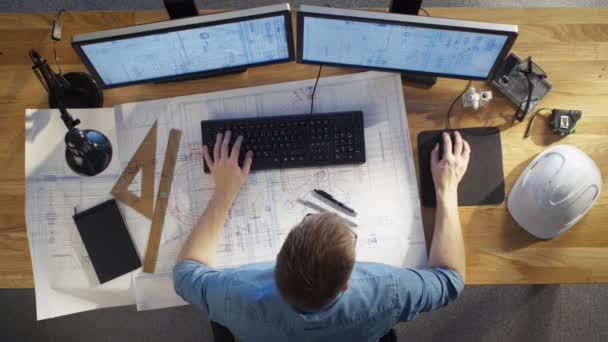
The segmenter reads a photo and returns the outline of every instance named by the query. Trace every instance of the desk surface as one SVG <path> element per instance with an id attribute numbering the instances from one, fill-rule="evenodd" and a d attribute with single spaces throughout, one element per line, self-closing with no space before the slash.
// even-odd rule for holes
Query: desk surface
<path id="1" fill-rule="evenodd" d="M 434 16 L 440 16 L 520 25 L 520 34 L 513 49 L 521 57 L 531 55 L 547 71 L 554 90 L 542 101 L 542 106 L 582 110 L 584 114 L 576 134 L 569 136 L 558 142 L 541 119 L 536 122 L 530 139 L 522 140 L 526 123 L 512 124 L 514 108 L 506 98 L 494 91 L 495 97 L 490 106 L 474 112 L 456 107 L 451 119 L 452 127 L 497 126 L 501 129 L 507 194 L 523 169 L 536 154 L 553 144 L 564 143 L 579 147 L 595 160 L 603 174 L 604 191 L 592 211 L 570 231 L 550 241 L 538 240 L 519 228 L 507 212 L 505 203 L 496 206 L 466 207 L 460 209 L 467 255 L 467 284 L 539 283 L 575 283 L 608 282 L 608 143 L 608 8 L 514 9 L 447 8 L 428 8 Z M 0 19 L 0 164 L 0 287 L 34 287 L 28 247 L 24 211 L 24 108 L 48 108 L 46 94 L 33 73 L 27 50 L 33 48 L 52 61 L 52 42 L 49 37 L 54 13 L 1 13 Z M 312 78 L 316 77 L 317 67 L 292 63 L 253 68 L 246 73 L 210 79 L 158 85 L 154 84 L 127 87 L 104 91 L 105 107 L 122 103 Z M 106 11 L 102 12 L 68 12 L 64 14 L 64 40 L 56 45 L 64 72 L 85 69 L 69 44 L 69 37 L 74 34 L 167 19 L 162 11 Z M 417 132 L 443 127 L 446 112 L 450 104 L 466 85 L 465 81 L 442 79 L 429 91 L 404 85 L 405 99 L 412 142 L 415 150 Z M 423 208 L 425 232 L 429 242 L 432 231 L 434 210 Z M 351 73 L 354 69 L 323 68 L 323 76 Z M 487 90 L 492 88 L 482 82 L 473 82 Z"/>

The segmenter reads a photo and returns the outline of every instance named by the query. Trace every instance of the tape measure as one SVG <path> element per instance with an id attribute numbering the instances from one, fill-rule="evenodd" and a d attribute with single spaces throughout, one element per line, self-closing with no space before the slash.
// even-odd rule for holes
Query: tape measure
<path id="1" fill-rule="evenodd" d="M 553 109 L 552 112 L 549 123 L 551 129 L 554 134 L 562 136 L 570 134 L 575 132 L 578 122 L 582 116 L 582 112 L 578 110 L 569 110 Z"/>

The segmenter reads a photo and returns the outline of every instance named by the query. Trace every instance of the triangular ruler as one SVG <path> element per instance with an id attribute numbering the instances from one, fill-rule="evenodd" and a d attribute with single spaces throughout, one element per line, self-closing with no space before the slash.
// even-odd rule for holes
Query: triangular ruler
<path id="1" fill-rule="evenodd" d="M 156 153 L 157 129 L 157 122 L 155 122 L 132 157 L 127 166 L 123 171 L 111 191 L 112 195 L 130 207 L 134 209 L 146 217 L 152 219 L 154 215 L 154 186 Z M 137 196 L 128 189 L 133 180 L 140 170 L 142 171 L 140 196 Z"/>

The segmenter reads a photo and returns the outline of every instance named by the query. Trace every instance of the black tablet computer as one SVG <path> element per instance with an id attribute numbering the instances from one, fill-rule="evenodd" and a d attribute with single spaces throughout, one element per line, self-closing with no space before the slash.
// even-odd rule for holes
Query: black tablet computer
<path id="1" fill-rule="evenodd" d="M 100 283 L 104 283 L 141 267 L 141 261 L 124 221 L 116 201 L 112 199 L 74 215 L 73 218 L 81 237 Z"/>

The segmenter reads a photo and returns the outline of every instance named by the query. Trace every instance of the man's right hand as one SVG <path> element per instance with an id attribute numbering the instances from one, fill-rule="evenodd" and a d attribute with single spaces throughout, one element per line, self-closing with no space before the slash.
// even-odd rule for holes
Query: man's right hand
<path id="1" fill-rule="evenodd" d="M 443 157 L 439 159 L 439 144 L 436 144 L 431 153 L 431 170 L 435 186 L 437 199 L 447 197 L 457 198 L 457 189 L 458 185 L 466 171 L 469 162 L 470 150 L 469 144 L 463 139 L 459 132 L 454 131 L 454 143 L 450 138 L 449 134 L 445 132 L 442 133 L 443 145 Z"/>
<path id="2" fill-rule="evenodd" d="M 216 189 L 197 225 L 192 231 L 184 244 L 178 257 L 178 261 L 189 259 L 197 261 L 210 267 L 215 265 L 219 243 L 224 231 L 224 226 L 233 202 L 238 194 L 242 185 L 246 182 L 252 162 L 252 152 L 248 151 L 244 160 L 242 168 L 238 165 L 240 147 L 243 140 L 242 135 L 237 138 L 229 152 L 229 145 L 231 134 L 229 130 L 224 134 L 217 134 L 212 158 L 207 145 L 203 145 L 203 157 L 209 168 L 215 183 Z"/>
<path id="3" fill-rule="evenodd" d="M 242 168 L 238 164 L 240 148 L 243 140 L 242 136 L 238 137 L 232 147 L 231 152 L 229 149 L 229 144 L 231 137 L 231 132 L 226 130 L 226 134 L 218 133 L 216 137 L 216 142 L 214 146 L 213 157 L 210 155 L 207 144 L 203 146 L 203 156 L 206 163 L 214 180 L 216 188 L 215 193 L 228 199 L 231 203 L 235 199 L 239 192 L 241 187 L 247 180 L 252 162 L 252 151 L 247 151 Z"/>

